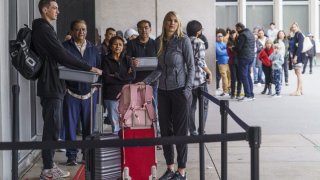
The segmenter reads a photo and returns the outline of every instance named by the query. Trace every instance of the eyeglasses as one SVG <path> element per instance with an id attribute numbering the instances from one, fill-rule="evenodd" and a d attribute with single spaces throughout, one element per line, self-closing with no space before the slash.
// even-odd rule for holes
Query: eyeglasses
<path id="1" fill-rule="evenodd" d="M 222 35 L 218 35 L 217 37 L 224 37 Z"/>

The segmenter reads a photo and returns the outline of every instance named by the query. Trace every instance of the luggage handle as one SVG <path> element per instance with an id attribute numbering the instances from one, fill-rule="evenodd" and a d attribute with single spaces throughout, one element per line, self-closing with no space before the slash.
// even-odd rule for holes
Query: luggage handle
<path id="1" fill-rule="evenodd" d="M 94 83 L 92 84 L 91 85 L 91 94 L 92 94 L 90 98 L 90 112 L 91 110 L 90 115 L 91 113 L 90 118 L 90 134 L 93 134 L 95 128 L 94 127 L 94 121 L 93 123 L 94 119 L 93 106 L 93 92 L 94 88 L 97 88 L 99 93 L 98 102 L 101 107 L 102 101 L 102 94 L 101 90 L 102 84 L 100 83 Z M 103 123 L 102 119 L 97 122 L 96 123 L 96 124 L 98 128 L 98 132 L 102 133 L 103 131 Z M 99 117 L 98 119 L 100 119 Z M 96 109 L 97 111 L 97 108 Z"/>

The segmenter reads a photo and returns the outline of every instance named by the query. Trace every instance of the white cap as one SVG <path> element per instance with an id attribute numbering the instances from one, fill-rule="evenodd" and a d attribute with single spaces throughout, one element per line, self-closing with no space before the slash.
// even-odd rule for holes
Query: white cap
<path id="1" fill-rule="evenodd" d="M 124 37 L 127 39 L 132 36 L 134 35 L 138 36 L 139 35 L 137 31 L 131 28 L 129 30 L 128 28 L 125 32 Z"/>

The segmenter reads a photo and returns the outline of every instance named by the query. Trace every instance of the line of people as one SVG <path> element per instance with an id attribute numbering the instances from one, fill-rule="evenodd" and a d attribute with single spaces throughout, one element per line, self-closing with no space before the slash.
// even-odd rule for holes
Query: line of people
<path id="1" fill-rule="evenodd" d="M 304 74 L 309 61 L 310 67 L 309 73 L 312 74 L 312 66 L 316 53 L 315 43 L 313 39 L 313 35 L 309 33 L 306 37 L 302 34 L 296 22 L 291 25 L 289 36 L 282 30 L 277 30 L 274 23 L 272 22 L 266 36 L 263 29 L 259 27 L 255 27 L 252 32 L 241 23 L 237 23 L 234 30 L 227 28 L 227 30 L 221 29 L 216 29 L 216 55 L 217 69 L 216 87 L 219 88 L 221 78 L 223 92 L 219 95 L 223 97 L 237 98 L 240 101 L 251 101 L 255 99 L 253 91 L 253 84 L 260 86 L 264 83 L 264 88 L 261 94 L 271 95 L 274 97 L 281 97 L 281 85 L 284 83 L 287 87 L 289 84 L 288 70 L 294 69 L 297 79 L 297 89 L 289 95 L 298 96 L 303 95 L 302 80 L 301 74 Z M 304 53 L 302 50 L 304 38 L 310 38 L 313 47 Z M 244 97 L 240 98 L 242 86 L 244 89 Z M 275 84 L 275 93 L 272 93 L 272 84 Z"/>
<path id="2" fill-rule="evenodd" d="M 202 24 L 198 21 L 190 21 L 187 26 L 187 34 L 183 33 L 181 20 L 177 13 L 170 11 L 164 17 L 161 35 L 155 40 L 150 38 L 151 24 L 149 20 L 142 20 L 137 23 L 138 34 L 133 31 L 126 32 L 127 40 L 117 35 L 115 29 L 107 28 L 105 35 L 105 39 L 100 47 L 86 39 L 87 33 L 87 25 L 85 21 L 80 19 L 72 22 L 70 26 L 70 39 L 66 39 L 63 43 L 59 41 L 51 23 L 56 20 L 59 13 L 57 0 L 40 0 L 38 5 L 41 17 L 33 21 L 32 47 L 44 61 L 44 67 L 37 84 L 37 93 L 41 100 L 44 124 L 42 141 L 56 141 L 60 138 L 71 141 L 76 140 L 76 133 L 77 125 L 81 122 L 83 139 L 90 135 L 90 97 L 95 105 L 99 98 L 103 98 L 112 126 L 112 132 L 116 134 L 120 129 L 117 108 L 118 101 L 116 97 L 124 84 L 136 83 L 142 86 L 146 84 L 152 85 L 155 99 L 154 104 L 157 110 L 158 120 L 161 128 L 157 131 L 163 136 L 185 136 L 189 134 L 196 135 L 200 132 L 195 127 L 195 114 L 197 98 L 197 89 L 203 87 L 207 91 L 207 83 L 212 82 L 212 74 L 205 62 L 205 51 L 208 45 L 202 39 Z M 174 167 L 174 145 L 164 145 L 163 150 L 167 165 L 167 169 L 160 179 L 187 179 L 185 170 L 187 161 L 188 148 L 186 144 L 176 144 L 178 168 Z M 60 64 L 73 69 L 88 71 L 101 75 L 103 86 L 103 97 L 98 97 L 98 89 L 91 89 L 91 83 L 86 83 L 60 80 L 57 69 Z M 43 168 L 40 175 L 40 179 L 58 179 L 70 176 L 70 172 L 61 169 L 53 162 L 54 150 L 42 150 Z M 158 65 L 155 71 L 136 71 L 140 57 L 157 57 Z M 67 165 L 77 165 L 77 149 L 71 148 L 66 151 Z M 209 100 L 205 100 L 205 114 L 207 114 Z M 92 112 L 95 116 L 96 105 Z"/>

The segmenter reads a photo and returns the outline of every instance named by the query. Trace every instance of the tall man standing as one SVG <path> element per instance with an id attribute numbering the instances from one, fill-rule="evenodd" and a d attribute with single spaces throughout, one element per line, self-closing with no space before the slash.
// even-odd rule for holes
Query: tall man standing
<path id="1" fill-rule="evenodd" d="M 137 27 L 139 35 L 138 37 L 127 42 L 127 55 L 134 58 L 133 63 L 136 66 L 139 62 L 139 57 L 156 57 L 157 54 L 156 49 L 156 41 L 150 38 L 151 28 L 151 22 L 147 20 L 142 20 L 137 23 Z M 144 80 L 149 74 L 151 74 L 152 70 L 150 71 L 137 71 L 136 74 L 136 79 L 135 77 L 134 83 L 140 82 Z M 153 89 L 154 103 L 156 114 L 157 112 L 157 91 L 158 87 L 157 82 L 152 85 Z M 157 126 L 157 130 L 159 136 L 160 133 L 159 126 Z M 158 146 L 159 150 L 160 146 Z"/>
<path id="2" fill-rule="evenodd" d="M 60 41 L 59 41 L 55 31 L 51 23 L 56 20 L 59 13 L 58 6 L 56 0 L 40 0 L 38 6 L 41 16 L 41 18 L 34 20 L 32 26 L 33 31 L 32 34 L 32 45 L 41 58 L 44 62 L 42 71 L 37 82 L 37 95 L 40 97 L 42 109 L 42 113 L 44 122 L 42 141 L 58 141 L 60 125 L 62 122 L 62 106 L 65 93 L 65 81 L 59 79 L 58 63 L 70 68 L 93 72 L 101 75 L 102 71 L 85 63 L 73 56 L 65 49 Z M 43 168 L 39 179 L 58 179 L 68 177 L 70 173 L 59 168 L 53 162 L 54 150 L 42 150 Z"/>
<path id="3" fill-rule="evenodd" d="M 235 27 L 239 35 L 238 38 L 236 45 L 233 49 L 237 54 L 239 65 L 241 77 L 240 78 L 242 82 L 244 87 L 245 95 L 243 98 L 239 99 L 239 101 L 250 101 L 254 99 L 253 89 L 253 85 L 252 80 L 250 74 L 250 69 L 252 65 L 254 58 L 255 54 L 254 50 L 255 44 L 255 39 L 253 33 L 241 23 L 237 23 Z"/>
<path id="4" fill-rule="evenodd" d="M 91 93 L 91 83 L 87 83 L 71 81 L 66 81 L 67 92 L 64 98 L 63 110 L 63 114 L 66 132 L 66 136 L 65 140 L 76 141 L 76 129 L 80 119 L 81 120 L 82 134 L 83 141 L 90 133 L 90 122 L 91 112 L 90 108 L 91 102 L 90 100 L 92 96 L 93 104 L 93 116 L 95 116 L 96 105 L 98 96 L 98 91 L 95 87 Z M 76 20 L 71 23 L 70 29 L 72 33 L 72 39 L 68 40 L 63 43 L 64 47 L 70 51 L 74 55 L 83 61 L 92 66 L 97 67 L 101 66 L 101 57 L 97 48 L 94 44 L 87 40 L 86 41 L 87 31 L 87 26 L 85 21 L 80 19 L 81 20 Z M 66 150 L 66 155 L 68 158 L 66 165 L 71 166 L 77 165 L 77 156 L 78 150 L 74 148 L 71 148 Z"/>

